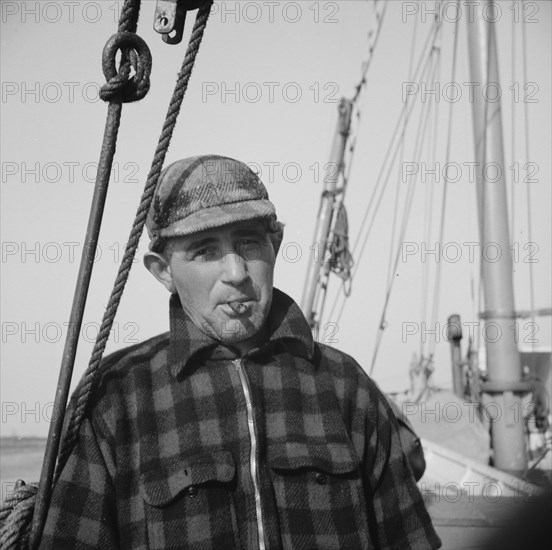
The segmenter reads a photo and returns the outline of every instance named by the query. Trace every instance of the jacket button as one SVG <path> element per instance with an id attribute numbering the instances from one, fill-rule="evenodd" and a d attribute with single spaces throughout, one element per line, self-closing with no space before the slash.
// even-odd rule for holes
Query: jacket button
<path id="1" fill-rule="evenodd" d="M 188 497 L 193 498 L 198 494 L 198 489 L 197 487 L 192 485 L 193 486 L 189 486 L 186 490 L 186 493 Z"/>
<path id="2" fill-rule="evenodd" d="M 327 483 L 327 476 L 324 474 L 319 472 L 319 473 L 316 474 L 315 479 L 316 481 L 319 485 L 323 485 Z"/>

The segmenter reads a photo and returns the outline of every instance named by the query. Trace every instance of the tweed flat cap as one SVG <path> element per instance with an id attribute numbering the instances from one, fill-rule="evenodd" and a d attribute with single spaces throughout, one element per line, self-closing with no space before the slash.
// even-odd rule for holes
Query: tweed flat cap
<path id="1" fill-rule="evenodd" d="M 270 202 L 266 188 L 256 174 L 245 164 L 234 159 L 217 155 L 204 155 L 179 160 L 166 167 L 161 174 L 154 194 L 154 198 L 146 220 L 146 224 L 150 240 L 150 250 L 158 250 L 167 238 L 189 235 L 240 221 L 276 217 L 275 206 Z"/>

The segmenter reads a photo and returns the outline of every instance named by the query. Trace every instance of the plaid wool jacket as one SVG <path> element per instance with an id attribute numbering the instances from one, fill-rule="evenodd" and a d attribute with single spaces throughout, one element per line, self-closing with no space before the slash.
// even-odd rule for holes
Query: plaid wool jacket
<path id="1" fill-rule="evenodd" d="M 310 329 L 298 306 L 286 295 L 275 289 L 264 344 L 239 357 L 201 332 L 185 315 L 175 294 L 170 301 L 170 332 L 113 354 L 103 361 L 101 380 L 76 445 L 55 488 L 40 548 L 67 549 L 252 549 L 435 549 L 440 544 L 400 446 L 396 419 L 378 388 L 352 358 L 330 347 L 313 342 Z"/>

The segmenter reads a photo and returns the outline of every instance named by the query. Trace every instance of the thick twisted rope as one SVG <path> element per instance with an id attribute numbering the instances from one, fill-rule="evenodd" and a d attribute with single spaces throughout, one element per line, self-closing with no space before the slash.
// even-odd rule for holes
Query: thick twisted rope
<path id="1" fill-rule="evenodd" d="M 86 236 L 88 246 L 82 257 L 71 314 L 71 325 L 80 328 L 91 274 L 115 150 L 123 103 L 140 99 L 149 91 L 149 75 L 151 71 L 151 55 L 144 41 L 135 35 L 140 9 L 140 0 L 125 0 L 118 27 L 119 33 L 112 37 L 104 49 L 102 61 L 108 89 L 106 97 L 110 102 L 101 150 L 99 166 Z M 63 411 L 66 405 L 77 342 L 76 338 L 67 336 L 56 398 L 57 411 L 53 416 L 42 470 L 40 487 L 36 484 L 17 483 L 14 492 L 7 496 L 0 509 L 0 549 L 26 548 L 37 545 L 47 509 L 63 420 Z M 120 48 L 122 52 L 119 73 L 115 67 L 115 55 Z M 131 61 L 137 74 L 130 79 Z M 31 519 L 33 523 L 33 531 L 31 534 Z"/>
<path id="2" fill-rule="evenodd" d="M 132 265 L 157 183 L 159 178 L 181 106 L 201 43 L 213 2 L 208 0 L 199 9 L 183 63 L 180 70 L 161 133 L 136 216 L 109 301 L 105 312 L 88 367 L 82 378 L 78 396 L 66 432 L 59 455 L 55 478 L 57 480 L 75 444 L 80 426 L 85 416 L 88 403 L 113 323 Z"/>
<path id="3" fill-rule="evenodd" d="M 174 129 L 179 112 L 196 59 L 213 2 L 208 0 L 200 7 L 163 127 L 133 226 L 87 370 L 83 377 L 74 409 L 69 422 L 58 458 L 54 481 L 58 478 L 76 442 L 78 432 L 84 416 L 113 322 L 133 261 L 146 218 Z M 137 27 L 139 0 L 126 0 L 121 16 L 118 33 L 109 40 L 104 49 L 104 66 L 119 48 L 123 53 L 118 75 L 112 68 L 106 73 L 107 83 L 102 89 L 102 99 L 110 101 L 106 131 L 110 128 L 110 139 L 103 141 L 102 155 L 106 154 L 113 159 L 117 134 L 120 121 L 121 102 L 134 101 L 143 97 L 149 88 L 149 70 L 152 60 L 144 62 L 144 46 L 134 34 Z M 28 547 L 31 520 L 34 509 L 37 484 L 22 486 L 8 497 L 0 510 L 0 548 L 8 550 Z M 129 79 L 131 62 L 136 70 L 136 76 Z M 131 55 L 135 49 L 139 55 Z"/>
<path id="4" fill-rule="evenodd" d="M 38 484 L 34 483 L 27 485 L 20 481 L 16 482 L 16 490 L 7 496 L 0 511 L 0 521 L 3 525 L 0 541 L 0 548 L 5 549 L 22 549 L 27 548 L 30 532 L 29 528 L 30 520 L 33 514 Z M 10 528 L 4 529 L 4 525 Z"/>
<path id="5" fill-rule="evenodd" d="M 103 51 L 102 60 L 103 68 L 107 81 L 102 87 L 99 94 L 101 99 L 115 105 L 137 101 L 145 97 L 150 88 L 151 56 L 148 46 L 137 34 L 126 32 L 119 32 L 111 37 L 106 44 Z M 115 55 L 118 50 L 122 51 L 123 58 L 118 73 L 115 64 Z M 136 74 L 130 77 L 131 67 L 135 68 Z"/>

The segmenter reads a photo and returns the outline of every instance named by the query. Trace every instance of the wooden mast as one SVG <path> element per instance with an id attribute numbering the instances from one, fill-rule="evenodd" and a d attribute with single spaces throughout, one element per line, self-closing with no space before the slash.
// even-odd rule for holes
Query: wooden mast
<path id="1" fill-rule="evenodd" d="M 349 135 L 353 102 L 343 97 L 338 106 L 339 115 L 329 162 L 325 165 L 324 188 L 321 199 L 305 284 L 302 297 L 301 308 L 312 330 L 316 333 L 319 320 L 316 314 L 318 310 L 317 304 L 320 293 L 321 274 L 329 261 L 327 250 L 329 244 L 329 236 L 334 216 L 334 207 L 336 203 L 336 195 L 344 190 L 338 188 L 338 181 L 343 169 L 343 164 L 347 140 Z"/>
<path id="2" fill-rule="evenodd" d="M 519 353 L 515 338 L 514 324 L 516 320 L 508 222 L 500 95 L 495 27 L 496 8 L 492 0 L 473 2 L 473 17 L 468 18 L 468 37 L 471 81 L 475 83 L 472 105 L 474 140 L 477 166 L 476 171 L 477 198 L 481 252 L 481 270 L 485 307 L 481 317 L 483 324 L 481 334 L 486 346 L 486 360 L 488 380 L 482 385 L 483 401 L 490 416 L 494 412 L 491 424 L 491 439 L 495 467 L 517 473 L 523 472 L 527 466 L 527 455 L 525 446 L 523 410 L 521 401 L 523 392 L 528 390 L 527 385 L 522 382 L 522 371 Z"/>

